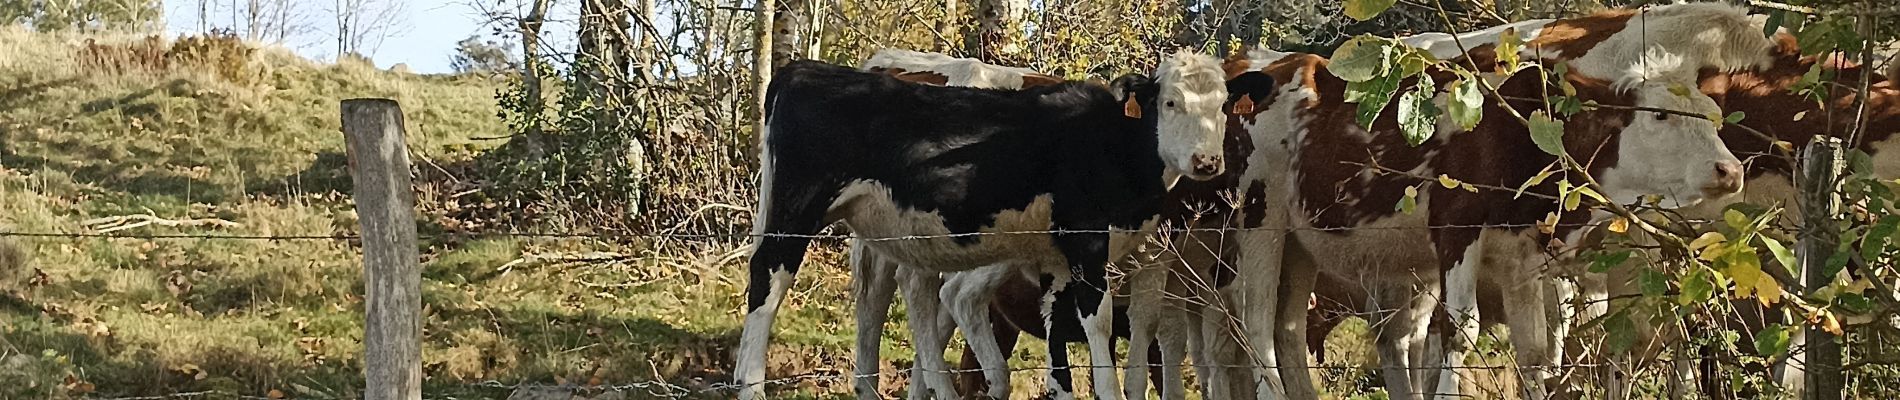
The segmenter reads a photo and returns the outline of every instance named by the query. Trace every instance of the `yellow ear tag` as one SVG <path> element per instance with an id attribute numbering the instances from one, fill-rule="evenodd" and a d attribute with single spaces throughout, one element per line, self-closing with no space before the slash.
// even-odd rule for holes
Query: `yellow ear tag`
<path id="1" fill-rule="evenodd" d="M 1124 112 L 1127 117 L 1132 118 L 1142 118 L 1142 111 L 1140 106 L 1134 97 L 1130 96 L 1124 104 Z"/>
<path id="2" fill-rule="evenodd" d="M 1254 113 L 1254 108 L 1255 104 L 1251 99 L 1251 97 L 1243 95 L 1233 106 L 1233 114 L 1238 115 L 1245 115 Z"/>

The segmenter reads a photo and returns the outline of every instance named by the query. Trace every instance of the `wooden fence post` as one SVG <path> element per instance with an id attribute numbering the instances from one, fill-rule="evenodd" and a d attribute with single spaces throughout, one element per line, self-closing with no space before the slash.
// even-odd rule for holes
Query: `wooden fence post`
<path id="1" fill-rule="evenodd" d="M 1807 147 L 1803 158 L 1801 186 L 1804 224 L 1799 249 L 1805 287 L 1811 290 L 1829 285 L 1835 278 L 1825 272 L 1826 261 L 1837 248 L 1838 236 L 1832 226 L 1842 206 L 1838 193 L 1845 170 L 1844 144 L 1840 139 L 1826 136 L 1816 136 Z M 1806 348 L 1803 366 L 1806 370 L 1803 383 L 1804 399 L 1841 399 L 1844 385 L 1842 350 L 1834 335 L 1815 326 L 1806 327 L 1804 340 Z"/>
<path id="2" fill-rule="evenodd" d="M 360 225 L 364 259 L 365 301 L 364 361 L 366 382 L 364 398 L 370 400 L 421 400 L 420 315 L 420 273 L 414 212 L 415 197 L 410 176 L 410 164 L 404 139 L 403 117 L 398 103 L 388 99 L 351 99 L 341 102 L 342 130 L 345 136 L 355 204 Z"/>

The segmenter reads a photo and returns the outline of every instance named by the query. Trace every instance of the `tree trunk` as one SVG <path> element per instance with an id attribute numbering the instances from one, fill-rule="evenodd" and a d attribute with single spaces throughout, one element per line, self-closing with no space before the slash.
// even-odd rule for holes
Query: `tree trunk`
<path id="1" fill-rule="evenodd" d="M 528 125 L 519 140 L 524 140 L 525 147 L 530 155 L 541 155 L 543 135 L 540 117 L 544 108 L 544 100 L 540 73 L 543 68 L 540 47 L 541 34 L 550 0 L 534 0 L 528 14 L 518 22 L 518 30 L 522 39 L 522 74 L 524 94 L 528 103 L 524 113 L 530 115 Z"/>
<path id="2" fill-rule="evenodd" d="M 972 25 L 973 31 L 964 35 L 965 52 L 971 56 L 988 63 L 1005 63 L 1004 58 L 1019 51 L 1019 42 L 1023 27 L 1022 23 L 1027 5 L 1027 0 L 976 0 L 972 10 L 976 23 Z"/>
<path id="3" fill-rule="evenodd" d="M 655 35 L 659 29 L 653 24 L 655 13 L 655 0 L 637 0 L 632 11 L 640 25 L 635 34 L 635 42 L 633 46 L 633 61 L 634 77 L 644 83 L 652 82 L 658 73 L 654 68 L 655 53 L 657 52 Z"/>
<path id="4" fill-rule="evenodd" d="M 961 16 L 958 12 L 958 0 L 943 0 L 943 14 L 941 18 L 937 20 L 935 29 L 940 37 L 944 39 L 934 41 L 933 50 L 940 53 L 948 51 L 952 45 L 950 41 L 955 38 L 957 33 L 954 27 L 957 26 Z"/>
<path id="5" fill-rule="evenodd" d="M 621 0 L 582 0 L 582 13 L 579 27 L 577 56 L 587 62 L 585 72 L 578 75 L 583 86 L 591 86 L 593 99 L 599 104 L 613 106 L 618 104 L 617 88 L 625 86 L 631 61 L 629 49 L 628 31 L 630 27 L 627 5 Z M 607 124 L 614 121 L 600 121 Z"/>
<path id="6" fill-rule="evenodd" d="M 800 39 L 805 30 L 810 4 L 810 0 L 779 0 L 772 18 L 772 40 L 771 55 L 772 66 L 778 67 L 796 58 L 803 53 Z"/>
<path id="7" fill-rule="evenodd" d="M 759 0 L 756 6 L 757 16 L 755 22 L 757 28 L 753 49 L 754 56 L 753 73 L 755 86 L 753 103 L 755 124 L 754 135 L 755 151 L 751 154 L 757 154 L 757 150 L 763 147 L 765 120 L 764 100 L 773 72 L 774 63 L 773 54 L 775 34 L 773 25 L 778 8 L 777 2 L 773 0 Z"/>

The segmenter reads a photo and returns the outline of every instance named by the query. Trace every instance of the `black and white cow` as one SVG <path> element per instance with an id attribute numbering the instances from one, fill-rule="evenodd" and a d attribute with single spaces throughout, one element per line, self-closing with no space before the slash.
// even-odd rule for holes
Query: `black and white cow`
<path id="1" fill-rule="evenodd" d="M 1164 192 L 1178 178 L 1208 179 L 1223 172 L 1222 103 L 1228 98 L 1218 59 L 1185 52 L 1164 59 L 1152 79 L 1137 75 L 1118 79 L 1108 88 L 1076 82 L 1012 91 L 933 86 L 902 81 L 887 75 L 813 62 L 794 62 L 779 70 L 767 92 L 760 202 L 756 210 L 747 309 L 735 373 L 744 399 L 762 398 L 769 333 L 778 306 L 797 271 L 811 236 L 833 222 L 843 222 L 874 252 L 908 268 L 937 272 L 961 271 L 981 266 L 1014 264 L 1035 272 L 1044 289 L 1045 325 L 1070 317 L 1083 326 L 1096 368 L 1093 385 L 1098 398 L 1119 398 L 1105 295 L 1107 261 L 1125 255 L 1150 231 Z M 1050 391 L 1058 398 L 1073 397 L 1067 369 L 1050 369 Z M 1051 340 L 1052 353 L 1061 354 L 1065 343 Z"/>

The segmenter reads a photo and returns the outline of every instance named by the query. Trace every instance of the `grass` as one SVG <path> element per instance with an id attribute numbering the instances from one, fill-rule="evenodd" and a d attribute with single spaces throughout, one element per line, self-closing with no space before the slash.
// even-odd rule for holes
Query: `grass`
<path id="1" fill-rule="evenodd" d="M 411 75 L 377 70 L 361 63 L 325 64 L 300 59 L 280 49 L 257 48 L 235 64 L 210 68 L 174 63 L 161 68 L 124 59 L 114 68 L 74 68 L 86 37 L 43 34 L 5 27 L 0 38 L 0 232 L 91 232 L 87 219 L 138 214 L 177 219 L 215 218 L 237 223 L 231 228 L 141 226 L 124 233 L 319 236 L 353 233 L 356 228 L 337 109 L 339 99 L 386 96 L 402 102 L 410 146 L 420 169 L 453 175 L 454 165 L 500 144 L 479 138 L 505 136 L 492 95 L 504 85 L 484 79 Z M 106 238 L 0 238 L 0 382 L 0 398 L 134 397 L 213 390 L 226 395 L 350 398 L 361 392 L 361 274 L 357 244 L 338 240 L 111 239 Z M 697 246 L 711 251 L 680 252 L 674 244 L 609 243 L 580 239 L 474 238 L 443 236 L 422 243 L 425 382 L 430 398 L 505 398 L 511 385 L 622 384 L 662 380 L 694 390 L 729 379 L 744 280 L 727 247 Z M 771 376 L 847 372 L 853 329 L 847 278 L 836 243 L 818 247 L 782 309 Z M 1329 359 L 1360 367 L 1321 377 L 1331 398 L 1378 396 L 1363 322 L 1336 330 Z M 419 196 L 423 232 L 447 232 L 458 199 L 440 179 L 424 179 Z M 887 373 L 909 368 L 911 353 L 900 304 L 882 342 Z M 851 382 L 823 378 L 791 385 L 778 393 L 789 398 L 844 398 Z M 1013 358 L 1018 368 L 1044 365 L 1041 345 L 1025 342 Z M 594 252 L 628 255 L 603 261 L 524 260 Z M 1018 394 L 1040 390 L 1039 372 L 1015 373 Z M 141 36 L 91 36 L 99 46 L 136 46 Z M 895 372 L 882 385 L 891 392 L 903 385 Z M 1080 346 L 1071 349 L 1073 360 L 1087 359 Z"/>

